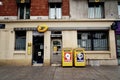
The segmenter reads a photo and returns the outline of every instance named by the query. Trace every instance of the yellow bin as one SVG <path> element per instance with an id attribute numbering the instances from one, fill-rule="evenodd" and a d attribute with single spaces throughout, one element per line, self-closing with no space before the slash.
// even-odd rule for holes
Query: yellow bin
<path id="1" fill-rule="evenodd" d="M 73 66 L 73 52 L 72 48 L 63 48 L 62 51 L 62 66 Z"/>
<path id="2" fill-rule="evenodd" d="M 75 49 L 74 50 L 74 66 L 86 66 L 86 62 L 85 51 L 83 48 L 77 48 Z"/>

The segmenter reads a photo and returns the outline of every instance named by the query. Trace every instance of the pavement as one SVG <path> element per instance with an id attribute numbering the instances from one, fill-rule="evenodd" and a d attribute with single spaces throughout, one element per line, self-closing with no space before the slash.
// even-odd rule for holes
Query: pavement
<path id="1" fill-rule="evenodd" d="M 120 80 L 120 66 L 94 66 L 78 67 L 51 67 L 53 66 L 49 67 L 35 66 L 18 66 L 20 67 L 16 66 L 0 66 L 0 80 Z"/>

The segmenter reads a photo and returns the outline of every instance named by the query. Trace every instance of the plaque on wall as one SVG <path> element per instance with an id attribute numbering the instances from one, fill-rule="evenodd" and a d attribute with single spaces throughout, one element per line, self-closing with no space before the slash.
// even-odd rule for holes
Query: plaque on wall
<path id="1" fill-rule="evenodd" d="M 5 29 L 5 24 L 0 24 L 0 29 Z"/>

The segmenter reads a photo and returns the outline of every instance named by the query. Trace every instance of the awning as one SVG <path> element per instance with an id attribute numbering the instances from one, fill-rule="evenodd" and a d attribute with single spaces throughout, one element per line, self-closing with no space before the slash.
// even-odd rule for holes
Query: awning
<path id="1" fill-rule="evenodd" d="M 16 0 L 17 3 L 31 3 L 31 0 Z"/>
<path id="2" fill-rule="evenodd" d="M 62 3 L 62 0 L 48 0 L 49 3 Z"/>
<path id="3" fill-rule="evenodd" d="M 80 30 L 109 30 L 111 28 L 109 27 L 50 27 L 49 26 L 48 31 L 70 31 L 77 30 L 75 31 Z M 37 28 L 33 27 L 25 27 L 27 28 L 24 27 L 22 28 L 14 28 L 15 31 L 37 31 Z"/>

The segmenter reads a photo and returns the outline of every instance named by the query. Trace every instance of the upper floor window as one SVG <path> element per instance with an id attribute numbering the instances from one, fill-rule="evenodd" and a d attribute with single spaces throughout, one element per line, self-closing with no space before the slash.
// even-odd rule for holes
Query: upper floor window
<path id="1" fill-rule="evenodd" d="M 49 3 L 49 18 L 52 19 L 61 19 L 62 17 L 62 12 L 61 3 Z"/>
<path id="2" fill-rule="evenodd" d="M 120 19 L 120 1 L 118 4 L 118 15 Z"/>
<path id="3" fill-rule="evenodd" d="M 93 2 L 89 2 L 88 5 L 88 17 L 91 18 L 104 18 L 104 3 L 96 2 L 97 3 Z"/>
<path id="4" fill-rule="evenodd" d="M 30 19 L 30 5 L 28 4 L 19 4 L 18 7 L 18 18 L 21 19 Z"/>

